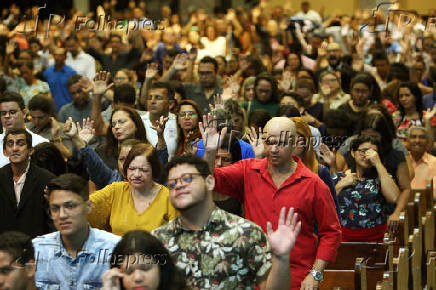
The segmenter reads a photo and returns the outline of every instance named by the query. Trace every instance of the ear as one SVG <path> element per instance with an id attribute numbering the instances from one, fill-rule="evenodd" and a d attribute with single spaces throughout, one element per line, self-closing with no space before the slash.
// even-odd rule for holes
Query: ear
<path id="1" fill-rule="evenodd" d="M 9 157 L 5 149 L 3 149 L 3 152 L 4 156 Z"/>
<path id="2" fill-rule="evenodd" d="M 354 160 L 356 156 L 356 151 L 350 150 L 350 153 L 353 158 Z"/>
<path id="3" fill-rule="evenodd" d="M 209 191 L 213 191 L 213 190 L 215 186 L 215 179 L 213 175 L 208 175 L 205 180 L 207 188 Z"/>
<path id="4" fill-rule="evenodd" d="M 33 279 L 35 274 L 36 268 L 36 263 L 34 259 L 33 259 L 29 261 L 27 265 L 26 263 L 26 275 L 28 279 Z"/>
<path id="5" fill-rule="evenodd" d="M 27 111 L 25 107 L 23 110 L 22 108 L 22 111 L 25 117 L 27 113 Z"/>
<path id="6" fill-rule="evenodd" d="M 86 200 L 86 206 L 87 214 L 89 215 L 91 213 L 92 209 L 92 203 L 89 199 L 87 202 Z"/>
<path id="7" fill-rule="evenodd" d="M 32 146 L 29 150 L 29 156 L 30 156 L 34 153 L 34 149 Z"/>

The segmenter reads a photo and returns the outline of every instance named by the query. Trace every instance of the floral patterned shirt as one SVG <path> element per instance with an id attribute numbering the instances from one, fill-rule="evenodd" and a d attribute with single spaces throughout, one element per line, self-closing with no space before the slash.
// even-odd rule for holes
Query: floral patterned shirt
<path id="1" fill-rule="evenodd" d="M 260 227 L 247 220 L 215 207 L 205 228 L 195 232 L 184 227 L 179 217 L 151 232 L 165 245 L 176 262 L 177 266 L 186 274 L 188 287 L 192 289 L 254 289 L 254 285 L 265 279 L 272 265 L 271 248 L 267 237 Z"/>
<path id="2" fill-rule="evenodd" d="M 337 193 L 337 197 L 340 211 L 340 222 L 343 227 L 352 228 L 369 228 L 385 224 L 387 221 L 388 216 L 387 209 L 388 204 L 381 192 L 381 186 L 379 178 L 371 179 L 359 180 L 356 186 L 350 186 Z M 345 176 L 345 172 L 338 172 L 331 177 L 336 184 Z"/>

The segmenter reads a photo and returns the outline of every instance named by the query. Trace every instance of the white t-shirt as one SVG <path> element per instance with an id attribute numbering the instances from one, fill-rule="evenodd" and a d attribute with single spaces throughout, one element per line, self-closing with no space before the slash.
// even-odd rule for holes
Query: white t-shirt
<path id="1" fill-rule="evenodd" d="M 200 60 L 205 56 L 209 56 L 213 58 L 220 55 L 225 57 L 226 55 L 226 50 L 227 42 L 225 37 L 219 36 L 221 37 L 217 37 L 214 41 L 208 41 L 210 40 L 206 37 L 202 37 L 200 40 L 204 46 L 204 48 L 198 50 L 198 54 L 197 59 Z"/>
<path id="2" fill-rule="evenodd" d="M 3 142 L 5 135 L 5 133 L 1 133 L 3 134 L 0 134 L 0 145 L 2 149 L 1 151 L 0 158 L 0 167 L 2 167 L 10 163 L 9 158 L 3 154 Z M 32 136 L 32 148 L 41 143 L 48 142 L 49 142 L 49 140 L 39 135 L 34 133 L 27 129 L 25 130 L 30 133 Z"/>
<path id="3" fill-rule="evenodd" d="M 177 124 L 177 119 L 175 115 L 169 112 L 169 118 L 165 126 L 164 134 L 164 138 L 166 143 L 169 157 L 169 160 L 174 156 L 177 149 L 177 141 L 178 137 Z M 148 141 L 152 146 L 156 147 L 158 140 L 157 132 L 151 128 L 152 125 L 149 116 L 149 112 L 147 112 L 141 116 L 145 127 Z"/>

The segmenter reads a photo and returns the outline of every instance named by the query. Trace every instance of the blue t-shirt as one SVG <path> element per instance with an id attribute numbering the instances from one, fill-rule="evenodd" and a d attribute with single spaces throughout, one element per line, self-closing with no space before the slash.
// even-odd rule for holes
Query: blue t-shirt
<path id="1" fill-rule="evenodd" d="M 253 158 L 255 157 L 254 152 L 250 144 L 240 139 L 238 139 L 241 149 L 241 153 L 242 159 L 246 159 Z M 204 140 L 200 140 L 198 143 L 198 149 L 196 155 L 200 157 L 203 157 L 205 152 L 203 141 Z"/>
<path id="2" fill-rule="evenodd" d="M 67 81 L 70 76 L 77 74 L 77 72 L 72 68 L 70 66 L 64 65 L 60 71 L 55 70 L 55 66 L 51 66 L 46 69 L 43 74 L 49 85 L 52 96 L 56 107 L 56 111 L 59 111 L 61 107 L 67 104 L 72 102 L 72 98 L 68 89 L 67 85 Z"/>

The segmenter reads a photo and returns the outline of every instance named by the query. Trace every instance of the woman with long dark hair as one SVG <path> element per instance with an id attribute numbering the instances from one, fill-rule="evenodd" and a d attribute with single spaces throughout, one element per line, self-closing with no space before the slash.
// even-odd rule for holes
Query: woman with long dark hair
<path id="1" fill-rule="evenodd" d="M 157 238 L 146 232 L 139 230 L 127 232 L 114 249 L 111 258 L 111 269 L 102 274 L 103 290 L 127 289 L 125 290 L 138 289 L 163 290 L 177 290 L 186 289 L 184 276 L 175 265 L 168 251 Z"/>
<path id="2" fill-rule="evenodd" d="M 177 120 L 179 131 L 179 137 L 178 144 L 176 152 L 178 154 L 182 154 L 190 150 L 192 146 L 192 142 L 197 139 L 201 139 L 201 134 L 198 125 L 200 119 L 202 118 L 203 114 L 199 105 L 195 101 L 189 100 L 182 100 L 179 105 L 179 108 Z"/>

